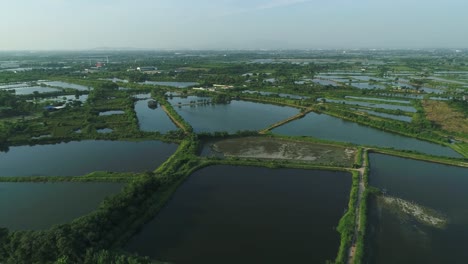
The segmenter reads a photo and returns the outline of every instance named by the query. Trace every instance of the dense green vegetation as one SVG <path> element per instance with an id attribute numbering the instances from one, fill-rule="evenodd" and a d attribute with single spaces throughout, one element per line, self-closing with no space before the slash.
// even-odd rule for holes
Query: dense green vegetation
<path id="1" fill-rule="evenodd" d="M 358 199 L 359 183 L 359 173 L 354 171 L 353 171 L 352 175 L 353 179 L 347 211 L 340 220 L 337 229 L 341 236 L 341 240 L 340 245 L 337 256 L 334 263 L 347 263 L 348 255 L 348 251 L 353 239 L 353 235 L 356 223 L 356 215 L 355 210 L 357 203 Z"/>
<path id="2" fill-rule="evenodd" d="M 369 152 L 365 151 L 364 156 L 365 160 L 363 161 L 366 165 L 363 175 L 363 181 L 365 189 L 362 195 L 361 200 L 359 212 L 360 216 L 359 218 L 360 224 L 359 222 L 360 230 L 358 231 L 358 235 L 356 239 L 356 250 L 354 258 L 354 263 L 358 264 L 363 263 L 364 259 L 364 253 L 365 239 L 367 231 L 367 223 L 368 209 L 367 209 L 369 193 L 373 190 L 369 188 L 372 188 L 368 185 L 369 177 L 369 164 L 368 153 Z"/>
<path id="3" fill-rule="evenodd" d="M 8 151 L 9 146 L 45 144 L 94 139 L 107 140 L 158 140 L 180 143 L 178 151 L 153 172 L 139 173 L 122 173 L 96 172 L 77 177 L 1 177 L 0 182 L 30 182 L 95 181 L 128 183 L 122 192 L 105 200 L 98 209 L 69 223 L 38 231 L 11 231 L 0 228 L 0 263 L 154 263 L 148 259 L 130 255 L 119 250 L 143 225 L 153 218 L 181 183 L 192 173 L 201 168 L 217 164 L 351 171 L 353 169 L 333 164 L 312 164 L 296 161 L 231 158 L 220 159 L 215 157 L 204 158 L 197 156 L 201 145 L 200 140 L 235 137 L 260 136 L 257 131 L 239 131 L 232 136 L 223 131 L 195 134 L 191 125 L 181 117 L 167 99 L 169 91 L 176 96 L 196 95 L 210 97 L 211 104 L 224 104 L 234 100 L 243 100 L 295 107 L 303 112 L 310 111 L 327 114 L 371 127 L 448 146 L 463 154 L 465 159 L 437 157 L 410 151 L 374 148 L 370 151 L 452 165 L 468 167 L 468 142 L 462 140 L 451 145 L 454 136 L 429 120 L 418 96 L 427 100 L 436 95 L 424 92 L 422 87 L 443 88 L 443 93 L 436 96 L 445 99 L 450 106 L 466 116 L 468 109 L 466 97 L 467 89 L 462 84 L 429 79 L 435 72 L 468 71 L 468 58 L 460 57 L 455 60 L 452 54 L 441 51 L 436 52 L 382 51 L 354 51 L 347 54 L 332 51 L 224 52 L 188 52 L 189 56 L 165 52 L 136 51 L 82 54 L 73 52 L 47 53 L 43 56 L 1 53 L 0 59 L 4 61 L 22 61 L 21 66 L 33 67 L 31 71 L 0 71 L 0 85 L 23 84 L 29 86 L 52 87 L 45 84 L 38 84 L 39 80 L 59 81 L 85 86 L 85 91 L 60 86 L 56 92 L 19 95 L 0 88 L 0 151 Z M 347 210 L 336 227 L 342 238 L 335 263 L 346 263 L 356 224 L 356 205 L 359 206 L 360 229 L 357 239 L 354 263 L 362 263 L 363 259 L 368 198 L 374 190 L 366 188 L 358 205 L 359 174 L 353 170 L 353 181 Z M 136 100 L 133 95 L 149 92 L 179 129 L 165 133 L 141 131 L 134 107 Z M 352 105 L 329 103 L 326 99 L 343 99 L 347 96 L 368 97 L 359 101 L 376 104 L 383 103 L 377 99 L 408 99 L 418 112 L 413 114 L 398 110 L 358 107 Z M 352 167 L 356 169 L 369 162 L 361 157 L 367 158 L 367 150 L 353 144 L 333 142 L 307 137 L 293 137 L 274 135 L 269 132 L 263 136 L 302 142 L 310 142 L 358 149 Z M 215 89 L 215 91 L 184 89 L 167 86 L 143 84 L 144 81 L 197 82 L 200 87 Z M 403 122 L 359 113 L 360 108 L 388 114 L 412 116 L 412 122 Z M 368 85 L 382 85 L 384 89 L 356 89 L 353 84 L 363 82 L 354 76 L 363 74 L 369 77 Z M 312 79 L 327 80 L 326 73 L 338 74 L 349 71 L 341 76 L 344 81 L 323 85 Z M 90 68 L 89 56 L 101 60 L 109 56 L 112 62 L 99 69 Z M 142 66 L 158 66 L 158 73 L 141 72 L 135 69 Z M 448 80 L 463 80 L 459 74 L 453 73 L 442 76 Z M 123 110 L 123 114 L 102 116 L 98 113 Z M 111 133 L 98 133 L 99 129 L 112 129 Z M 410 75 L 408 82 L 399 83 L 405 75 Z M 364 182 L 367 188 L 368 167 L 364 174 Z M 44 108 L 48 106 L 65 106 L 59 109 Z M 89 96 L 86 101 L 77 100 L 83 95 Z M 257 59 L 271 60 L 266 63 L 257 63 Z M 407 105 L 394 101 L 393 105 Z M 224 85 L 232 88 L 215 88 Z M 111 78 L 119 79 L 112 83 Z M 412 85 L 416 88 L 404 88 Z"/>

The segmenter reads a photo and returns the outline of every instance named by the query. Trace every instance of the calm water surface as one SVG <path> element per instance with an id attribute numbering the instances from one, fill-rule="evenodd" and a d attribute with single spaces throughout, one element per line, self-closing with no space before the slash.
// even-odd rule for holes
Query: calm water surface
<path id="1" fill-rule="evenodd" d="M 96 141 L 90 140 L 86 141 L 63 143 L 52 145 L 43 145 L 10 147 L 8 153 L 0 152 L 0 176 L 74 176 L 81 175 L 95 171 L 136 172 L 142 172 L 148 170 L 154 170 L 176 151 L 177 145 L 155 141 L 132 142 L 118 141 Z"/>
<path id="2" fill-rule="evenodd" d="M 278 93 L 259 91 L 256 91 L 246 90 L 247 91 L 243 91 L 243 93 L 255 94 L 268 95 L 273 95 L 284 98 L 299 99 L 306 99 L 310 97 L 305 96 L 296 95 L 292 94 Z"/>
<path id="3" fill-rule="evenodd" d="M 57 87 L 73 89 L 83 91 L 87 91 L 88 89 L 88 87 L 81 85 L 70 83 L 59 81 L 48 81 L 44 82 L 40 82 L 47 85 Z M 92 89 L 91 86 L 90 89 Z"/>
<path id="4" fill-rule="evenodd" d="M 386 118 L 397 120 L 399 121 L 410 122 L 412 121 L 412 117 L 407 116 L 403 115 L 395 115 L 384 113 L 383 113 L 372 111 L 367 110 L 359 109 L 359 111 L 365 112 L 370 114 L 373 115 Z"/>
<path id="5" fill-rule="evenodd" d="M 454 157 L 462 157 L 462 155 L 448 147 L 394 134 L 358 124 L 323 114 L 310 113 L 303 118 L 286 124 L 273 130 L 272 133 L 295 136 L 311 136 L 327 140 L 346 142 L 357 144 L 378 146 L 383 147 L 392 147 L 396 149 L 409 150 L 413 150 L 434 155 Z"/>
<path id="6" fill-rule="evenodd" d="M 158 104 L 158 108 L 152 109 L 148 107 L 148 102 L 153 99 L 148 99 L 144 100 L 140 100 L 135 103 L 135 110 L 138 119 L 140 130 L 144 131 L 153 132 L 157 131 L 161 133 L 166 133 L 169 131 L 178 129 L 173 123 L 164 111 L 163 111 Z"/>
<path id="7" fill-rule="evenodd" d="M 186 88 L 192 86 L 198 85 L 198 83 L 196 82 L 162 82 L 150 81 L 146 81 L 142 84 L 158 85 L 175 87 L 176 88 Z"/>
<path id="8" fill-rule="evenodd" d="M 406 106 L 387 104 L 379 104 L 361 101 L 342 100 L 326 99 L 324 99 L 328 102 L 343 104 L 352 105 L 356 105 L 374 108 L 380 108 L 392 110 L 399 110 L 407 112 L 415 113 L 416 111 L 415 107 L 410 106 Z M 321 98 L 317 99 L 321 101 Z"/>
<path id="9" fill-rule="evenodd" d="M 377 84 L 361 83 L 352 83 L 351 86 L 352 86 L 359 89 L 384 89 L 387 88 L 383 85 Z"/>
<path id="10" fill-rule="evenodd" d="M 0 227 L 6 227 L 12 230 L 33 229 L 44 229 L 56 224 L 66 223 L 78 217 L 88 213 L 97 208 L 99 204 L 105 197 L 119 192 L 123 188 L 124 184 L 120 183 L 72 183 L 66 182 L 64 183 L 0 183 Z"/>
<path id="11" fill-rule="evenodd" d="M 387 190 L 388 195 L 395 196 L 434 209 L 448 217 L 448 225 L 444 230 L 414 222 L 403 221 L 400 217 L 380 206 L 374 200 L 371 204 L 369 220 L 370 226 L 369 230 L 368 257 L 369 263 L 465 263 L 468 258 L 468 169 L 378 154 L 370 154 L 370 185 Z"/>
<path id="12" fill-rule="evenodd" d="M 347 98 L 359 100 L 367 100 L 380 101 L 393 103 L 397 103 L 410 104 L 411 102 L 406 100 L 402 100 L 388 99 L 381 98 L 367 97 L 363 97 L 349 96 L 345 96 L 345 98 Z"/>
<path id="13" fill-rule="evenodd" d="M 300 111 L 296 108 L 257 103 L 244 101 L 232 101 L 228 104 L 206 105 L 199 105 L 195 107 L 185 106 L 180 107 L 175 107 L 176 111 L 188 122 L 190 123 L 196 132 L 207 132 L 226 131 L 230 133 L 234 133 L 239 130 L 259 130 L 267 127 L 277 122 L 293 116 Z"/>
<path id="14" fill-rule="evenodd" d="M 59 89 L 47 87 L 34 86 L 30 87 L 26 87 L 18 88 L 11 89 L 14 90 L 16 95 L 29 95 L 35 93 L 33 92 L 44 93 L 56 92 L 60 91 Z"/>
<path id="15" fill-rule="evenodd" d="M 321 263 L 335 258 L 338 250 L 340 238 L 335 228 L 347 205 L 351 183 L 351 177 L 348 173 L 324 171 L 284 169 L 271 169 L 254 167 L 213 166 L 196 172 L 182 184 L 168 203 L 154 219 L 144 227 L 140 233 L 130 240 L 125 249 L 156 259 L 177 263 Z"/>

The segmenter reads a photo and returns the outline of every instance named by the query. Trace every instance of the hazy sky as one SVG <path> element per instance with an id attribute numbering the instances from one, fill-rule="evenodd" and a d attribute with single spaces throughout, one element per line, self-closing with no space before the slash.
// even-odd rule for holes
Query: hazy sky
<path id="1" fill-rule="evenodd" d="M 468 0 L 462 0 L 0 0 L 0 50 L 57 49 L 90 49 L 98 47 L 123 47 L 157 49 L 270 49 L 361 48 L 468 48 Z"/>

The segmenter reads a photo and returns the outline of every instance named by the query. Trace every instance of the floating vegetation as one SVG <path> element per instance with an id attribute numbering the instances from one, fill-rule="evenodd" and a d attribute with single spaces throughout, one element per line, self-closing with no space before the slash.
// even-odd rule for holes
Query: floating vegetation
<path id="1" fill-rule="evenodd" d="M 391 212 L 396 213 L 404 219 L 411 220 L 411 219 L 425 225 L 441 229 L 445 228 L 447 226 L 448 220 L 446 216 L 439 212 L 431 208 L 426 207 L 413 202 L 408 201 L 400 198 L 389 196 L 382 196 L 381 200 L 386 207 L 387 205 Z"/>

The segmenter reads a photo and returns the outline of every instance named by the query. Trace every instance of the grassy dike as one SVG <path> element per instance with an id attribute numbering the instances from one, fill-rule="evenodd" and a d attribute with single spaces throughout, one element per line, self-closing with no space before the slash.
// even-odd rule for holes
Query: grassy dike
<path id="1" fill-rule="evenodd" d="M 365 187 L 365 190 L 362 195 L 362 200 L 361 200 L 359 213 L 360 215 L 359 219 L 360 223 L 359 222 L 360 229 L 356 241 L 356 250 L 354 258 L 354 264 L 359 264 L 363 263 L 364 257 L 364 253 L 365 241 L 367 230 L 367 218 L 368 214 L 367 211 L 369 191 L 370 192 L 372 191 L 368 188 L 369 174 L 369 161 L 368 154 L 367 150 L 363 150 L 365 151 L 363 164 L 367 164 L 364 168 L 363 178 L 363 182 Z"/>
<path id="2" fill-rule="evenodd" d="M 359 182 L 359 172 L 353 170 L 352 175 L 352 185 L 348 204 L 348 208 L 346 212 L 340 220 L 337 229 L 341 236 L 339 250 L 336 258 L 335 263 L 343 264 L 347 262 L 348 258 L 348 251 L 351 245 L 356 222 L 356 218 L 355 211 L 358 200 Z"/>
<path id="3" fill-rule="evenodd" d="M 49 183 L 58 182 L 128 182 L 144 177 L 146 173 L 117 173 L 113 172 L 97 171 L 98 172 L 93 172 L 83 176 L 42 176 L 20 177 L 0 177 L 0 182 L 15 182 L 19 183 L 32 182 L 42 183 L 51 182 Z"/>
<path id="4" fill-rule="evenodd" d="M 371 148 L 368 153 L 377 153 L 390 155 L 395 156 L 412 159 L 431 162 L 436 163 L 455 166 L 462 167 L 468 167 L 468 163 L 467 159 L 461 160 L 463 159 L 447 158 L 448 157 L 435 156 L 419 153 L 413 152 L 399 151 L 390 149 L 378 148 Z"/>
<path id="5" fill-rule="evenodd" d="M 154 90 L 153 89 L 152 95 L 158 102 L 174 124 L 178 127 L 182 129 L 186 134 L 194 132 L 192 126 L 181 117 L 173 107 L 166 99 L 164 95 L 164 91 L 159 93 Z"/>

